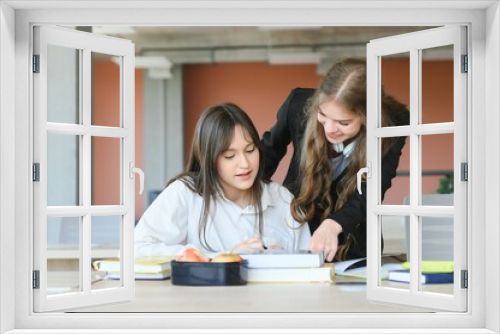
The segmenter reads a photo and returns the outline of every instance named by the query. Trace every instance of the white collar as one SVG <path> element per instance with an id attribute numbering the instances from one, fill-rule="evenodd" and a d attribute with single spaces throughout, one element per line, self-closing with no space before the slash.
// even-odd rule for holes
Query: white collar
<path id="1" fill-rule="evenodd" d="M 264 210 L 269 206 L 276 206 L 276 201 L 274 197 L 270 192 L 271 192 L 271 189 L 270 184 L 267 184 L 263 182 L 261 182 L 263 190 L 262 197 L 262 210 Z"/>
<path id="2" fill-rule="evenodd" d="M 262 203 L 262 211 L 267 210 L 265 209 L 269 206 L 276 206 L 276 201 L 272 193 L 271 194 L 271 189 L 270 184 L 265 183 L 261 181 L 262 189 L 263 189 L 261 201 Z M 221 197 L 224 201 L 231 202 L 233 202 L 225 197 L 223 193 L 222 193 Z M 247 208 L 252 208 L 255 210 L 257 209 L 252 206 L 253 205 L 247 206 Z"/>
<path id="3" fill-rule="evenodd" d="M 354 150 L 357 140 L 354 140 L 346 146 L 344 148 L 344 144 L 342 143 L 336 144 L 332 144 L 332 146 L 335 152 L 340 153 L 342 153 L 345 157 L 349 157 L 353 150 Z"/>

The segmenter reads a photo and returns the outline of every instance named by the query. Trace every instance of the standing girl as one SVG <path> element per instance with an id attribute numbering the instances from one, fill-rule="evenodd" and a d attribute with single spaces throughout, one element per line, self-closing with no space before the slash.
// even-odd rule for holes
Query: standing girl
<path id="1" fill-rule="evenodd" d="M 366 181 L 362 185 L 362 195 L 356 191 L 357 172 L 366 165 L 366 62 L 348 57 L 335 63 L 328 72 L 317 90 L 297 88 L 292 91 L 278 112 L 277 122 L 263 137 L 266 176 L 270 177 L 275 171 L 280 161 L 285 154 L 289 143 L 293 142 L 294 152 L 284 184 L 295 196 L 292 205 L 293 217 L 300 222 L 308 222 L 312 233 L 310 250 L 323 251 L 327 260 L 342 260 L 366 256 Z M 381 192 L 383 196 L 391 185 L 391 180 L 395 177 L 405 138 L 382 138 Z M 382 89 L 382 126 L 399 126 L 409 124 L 409 113 L 405 106 L 388 95 Z"/>
<path id="2" fill-rule="evenodd" d="M 275 183 L 264 181 L 263 161 L 261 157 L 261 148 L 258 134 L 248 115 L 234 104 L 226 103 L 210 107 L 203 113 L 196 126 L 189 163 L 186 172 L 171 180 L 165 189 L 145 212 L 135 230 L 135 255 L 178 255 L 188 246 L 197 248 L 204 252 L 214 253 L 228 250 L 237 253 L 246 251 L 261 250 L 265 247 L 282 248 L 286 250 L 307 249 L 310 241 L 310 232 L 308 228 L 296 222 L 291 215 L 290 207 L 292 196 L 287 189 Z"/>

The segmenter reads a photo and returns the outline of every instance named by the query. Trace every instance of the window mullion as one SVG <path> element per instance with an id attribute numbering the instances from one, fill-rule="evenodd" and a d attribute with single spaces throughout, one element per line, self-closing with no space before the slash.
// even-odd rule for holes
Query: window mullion
<path id="1" fill-rule="evenodd" d="M 423 135 L 434 134 L 432 135 L 443 134 L 454 133 L 454 129 L 455 127 L 453 122 L 448 122 L 444 123 L 424 124 L 422 124 L 413 126 L 412 128 L 412 132 L 419 135 Z"/>
<path id="2" fill-rule="evenodd" d="M 53 123 L 47 122 L 47 132 L 53 134 L 78 135 L 84 135 L 89 133 L 93 136 L 105 137 L 112 138 L 123 138 L 128 136 L 130 132 L 128 129 L 111 127 L 97 126 L 75 124 L 57 123 Z"/>
<path id="3" fill-rule="evenodd" d="M 413 259 L 410 263 L 410 289 L 411 293 L 416 293 L 419 289 L 419 268 L 421 253 L 419 250 L 420 246 L 419 217 L 413 214 L 414 209 L 420 204 L 420 196 L 421 182 L 420 178 L 421 170 L 421 145 L 420 136 L 416 134 L 412 131 L 410 135 L 410 207 L 411 211 L 410 216 L 410 251 L 409 258 Z M 418 49 L 414 48 L 410 50 L 410 127 L 414 128 L 420 123 L 421 91 L 421 69 Z"/>
<path id="4" fill-rule="evenodd" d="M 455 129 L 455 124 L 452 122 L 442 123 L 428 124 L 407 126 L 387 127 L 374 129 L 373 132 L 374 136 L 381 138 L 395 137 L 408 136 L 411 132 L 419 135 L 438 134 L 445 134 L 454 133 Z"/>
<path id="5" fill-rule="evenodd" d="M 81 246 L 80 269 L 83 291 L 87 293 L 91 291 L 91 227 L 91 216 L 89 211 L 83 216 L 81 228 L 82 233 L 80 234 Z M 82 93 L 81 97 L 82 105 L 82 120 L 83 126 L 87 128 L 91 126 L 91 113 L 92 109 L 91 104 L 92 99 L 91 70 L 91 52 L 89 48 L 83 49 L 82 66 Z M 82 158 L 80 162 L 82 173 L 81 178 L 82 182 L 83 194 L 82 198 L 83 206 L 90 209 L 91 203 L 91 183 L 92 179 L 91 170 L 92 165 L 91 148 L 91 134 L 88 132 L 82 136 L 83 149 L 82 150 Z"/>

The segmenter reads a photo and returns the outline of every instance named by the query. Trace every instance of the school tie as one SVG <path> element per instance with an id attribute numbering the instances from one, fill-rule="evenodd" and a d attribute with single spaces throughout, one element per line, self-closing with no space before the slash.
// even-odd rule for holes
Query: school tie
<path id="1" fill-rule="evenodd" d="M 353 141 L 346 146 L 342 143 L 336 144 L 332 144 L 333 148 L 335 152 L 339 153 L 337 156 L 331 159 L 332 174 L 333 180 L 336 180 L 342 173 L 348 165 L 350 160 L 350 156 L 353 151 L 355 147 L 356 141 Z"/>

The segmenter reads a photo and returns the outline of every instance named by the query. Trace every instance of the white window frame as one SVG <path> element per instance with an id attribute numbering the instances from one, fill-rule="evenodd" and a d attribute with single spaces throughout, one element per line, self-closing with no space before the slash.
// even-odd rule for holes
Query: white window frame
<path id="1" fill-rule="evenodd" d="M 57 27 L 41 25 L 34 27 L 34 53 L 39 55 L 39 73 L 33 74 L 35 88 L 34 101 L 34 162 L 40 163 L 40 179 L 33 185 L 34 199 L 34 270 L 39 270 L 39 288 L 34 290 L 34 312 L 41 312 L 76 309 L 98 305 L 128 302 L 134 299 L 133 253 L 135 212 L 134 182 L 132 169 L 135 161 L 135 88 L 134 68 L 135 49 L 133 44 L 127 40 Z M 66 217 L 80 218 L 79 241 L 79 292 L 52 294 L 48 293 L 47 246 L 47 217 Z M 79 116 L 77 124 L 48 122 L 47 98 L 48 74 L 48 45 L 54 45 L 78 51 L 80 75 L 78 85 Z M 47 134 L 73 135 L 79 141 L 79 164 L 78 169 L 79 189 L 78 204 L 71 206 L 47 206 L 48 171 L 47 146 Z M 91 234 L 92 216 L 120 216 L 119 237 L 121 278 L 117 287 L 93 291 L 91 285 Z M 91 52 L 111 55 L 120 58 L 120 125 L 113 127 L 92 125 L 91 115 L 92 106 Z M 95 138 L 116 138 L 120 140 L 120 169 L 115 171 L 120 178 L 120 202 L 115 205 L 92 205 L 91 194 L 92 180 L 91 167 L 100 168 L 98 164 L 92 165 L 91 141 Z"/>
<path id="2" fill-rule="evenodd" d="M 461 287 L 461 270 L 467 270 L 466 228 L 467 196 L 468 182 L 461 181 L 460 163 L 468 163 L 466 146 L 467 86 L 468 74 L 461 71 L 461 56 L 469 54 L 467 47 L 467 30 L 465 26 L 452 25 L 417 32 L 373 40 L 367 45 L 367 163 L 370 168 L 371 177 L 367 178 L 367 233 L 368 265 L 367 296 L 368 300 L 396 305 L 410 305 L 429 310 L 465 311 L 467 307 L 467 290 Z M 421 218 L 426 217 L 450 217 L 453 222 L 453 233 L 454 285 L 452 294 L 426 293 L 421 286 L 422 233 Z M 453 114 L 453 121 L 445 123 L 422 124 L 422 51 L 428 49 L 447 45 L 453 45 L 453 89 L 454 93 Z M 454 192 L 454 206 L 427 206 L 422 204 L 422 155 L 422 135 L 445 134 L 453 135 Z M 410 221 L 410 234 L 409 239 L 411 247 L 409 255 L 411 265 L 409 289 L 398 289 L 385 287 L 380 284 L 382 220 L 383 215 L 408 216 Z M 409 53 L 410 77 L 410 122 L 408 126 L 390 127 L 381 127 L 381 112 L 382 56 Z M 407 137 L 407 143 L 410 147 L 410 205 L 383 205 L 381 195 L 381 138 L 398 136 Z M 474 69 L 469 68 L 467 72 L 472 73 Z"/>
<path id="3" fill-rule="evenodd" d="M 199 2 L 187 2 L 166 1 L 162 3 L 110 2 L 52 2 L 48 1 L 20 2 L 7 0 L 0 4 L 0 68 L 2 72 L 0 88 L 1 200 L 0 290 L 1 294 L 0 313 L 1 330 L 36 333 L 44 329 L 60 328 L 63 333 L 71 333 L 70 328 L 126 328 L 127 332 L 141 324 L 143 334 L 148 323 L 152 328 L 237 328 L 304 328 L 329 329 L 333 333 L 340 333 L 354 327 L 365 333 L 388 333 L 390 327 L 396 333 L 414 332 L 417 327 L 421 333 L 457 332 L 459 328 L 465 333 L 494 333 L 500 331 L 499 273 L 500 265 L 499 259 L 500 181 L 498 170 L 500 160 L 499 111 L 500 72 L 499 65 L 500 43 L 500 12 L 497 1 L 426 2 L 408 1 L 400 2 L 370 1 L 368 11 L 367 2 L 341 1 L 275 1 L 252 3 L 244 1 L 219 3 L 215 1 Z M 40 315 L 32 313 L 31 266 L 32 228 L 30 167 L 32 122 L 30 99 L 32 92 L 29 78 L 31 27 L 35 24 L 60 24 L 75 25 L 129 24 L 144 25 L 178 24 L 187 25 L 393 25 L 427 25 L 464 24 L 469 27 L 472 50 L 470 57 L 474 71 L 471 75 L 469 129 L 471 134 L 469 144 L 470 159 L 469 174 L 471 180 L 469 220 L 474 227 L 468 231 L 472 241 L 469 247 L 469 311 L 464 314 L 445 313 L 423 314 L 272 314 L 219 314 L 215 315 L 193 314 L 46 314 Z M 51 6 L 77 6 L 81 9 L 39 10 Z M 105 6 L 129 6 L 133 9 L 104 10 Z M 150 10 L 137 10 L 138 6 L 164 7 Z M 485 267 L 485 252 L 495 255 L 487 258 L 489 262 Z"/>

